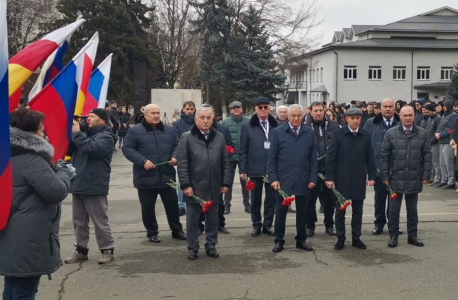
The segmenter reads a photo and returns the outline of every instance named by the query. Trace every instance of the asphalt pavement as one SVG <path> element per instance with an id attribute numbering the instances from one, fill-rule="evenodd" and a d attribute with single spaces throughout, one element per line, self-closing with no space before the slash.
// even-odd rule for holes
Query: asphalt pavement
<path id="1" fill-rule="evenodd" d="M 323 215 L 319 214 L 315 236 L 307 240 L 315 251 L 306 252 L 295 249 L 295 214 L 288 214 L 285 249 L 279 254 L 272 253 L 273 237 L 265 236 L 251 237 L 251 217 L 243 209 L 240 186 L 236 183 L 231 213 L 225 217 L 230 234 L 220 234 L 217 248 L 221 258 L 215 259 L 207 257 L 203 248 L 205 236 L 200 236 L 202 248 L 196 261 L 188 261 L 186 242 L 172 239 L 161 200 L 157 201 L 157 213 L 162 243 L 154 244 L 148 241 L 142 223 L 137 191 L 132 187 L 132 167 L 119 151 L 114 155 L 109 198 L 109 214 L 116 245 L 114 262 L 103 266 L 96 264 L 101 255 L 98 250 L 92 225 L 91 230 L 89 261 L 80 264 L 64 265 L 54 274 L 52 280 L 42 277 L 37 296 L 37 300 L 62 299 L 68 300 L 95 299 L 259 299 L 417 299 L 458 299 L 458 211 L 458 194 L 453 190 L 445 191 L 427 186 L 419 197 L 419 238 L 424 241 L 426 247 L 420 248 L 407 244 L 405 205 L 402 209 L 401 226 L 405 233 L 399 237 L 399 247 L 392 249 L 387 247 L 388 240 L 387 227 L 381 235 L 375 236 L 370 233 L 373 228 L 373 188 L 368 188 L 364 208 L 362 240 L 367 244 L 368 250 L 361 250 L 351 247 L 351 237 L 342 251 L 335 251 L 333 247 L 337 238 L 324 234 Z M 71 207 L 71 194 L 63 203 L 60 237 L 62 259 L 68 256 L 74 251 L 74 238 Z M 347 232 L 350 231 L 349 220 L 347 216 Z M 185 226 L 185 216 L 180 219 Z M 352 211 L 348 207 L 346 216 Z M 4 281 L 0 280 L 0 291 Z"/>

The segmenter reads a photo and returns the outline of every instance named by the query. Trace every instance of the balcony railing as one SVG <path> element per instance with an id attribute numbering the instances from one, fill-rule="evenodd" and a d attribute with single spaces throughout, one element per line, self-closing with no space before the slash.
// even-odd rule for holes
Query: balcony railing
<path id="1" fill-rule="evenodd" d="M 292 81 L 294 82 L 289 82 L 285 83 L 285 86 L 288 86 L 288 89 L 291 90 L 302 89 L 306 89 L 307 87 L 307 82 L 305 81 Z"/>

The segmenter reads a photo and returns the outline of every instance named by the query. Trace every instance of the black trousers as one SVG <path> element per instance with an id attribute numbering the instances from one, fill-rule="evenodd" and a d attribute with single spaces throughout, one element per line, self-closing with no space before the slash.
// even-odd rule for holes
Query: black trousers
<path id="1" fill-rule="evenodd" d="M 352 238 L 356 240 L 360 238 L 361 234 L 362 222 L 363 210 L 363 206 L 364 200 L 352 200 L 352 219 L 351 223 L 352 233 Z M 337 202 L 335 216 L 336 234 L 338 238 L 345 238 L 346 230 L 345 224 L 345 220 L 346 210 L 340 211 L 339 209 L 339 205 Z"/>
<path id="2" fill-rule="evenodd" d="M 318 196 L 324 208 L 324 220 L 325 228 L 334 228 L 334 222 L 335 202 L 332 190 L 326 187 L 323 180 L 319 179 L 317 184 L 310 192 L 310 196 L 307 197 L 307 228 L 314 230 L 315 228 L 315 224 L 317 221 L 316 204 Z"/>
<path id="3" fill-rule="evenodd" d="M 307 238 L 306 231 L 307 202 L 307 196 L 303 195 L 296 195 L 296 201 L 295 199 L 296 207 L 296 228 L 297 234 L 295 238 L 297 242 L 305 242 Z M 275 236 L 275 242 L 284 243 L 285 229 L 286 219 L 288 211 L 288 206 L 282 206 L 283 199 L 277 192 L 276 199 L 276 207 L 275 230 L 274 228 Z"/>
<path id="4" fill-rule="evenodd" d="M 375 219 L 374 224 L 377 227 L 381 229 L 386 225 L 389 208 L 390 199 L 389 198 L 389 191 L 387 190 L 387 186 L 383 183 L 379 177 L 377 177 L 375 182 L 374 189 L 375 193 L 374 200 L 374 215 Z"/>
<path id="5" fill-rule="evenodd" d="M 224 196 L 224 201 L 225 205 L 231 206 L 232 195 L 233 189 L 234 180 L 235 180 L 236 169 L 239 162 L 234 161 L 230 161 L 230 166 L 231 186 L 228 191 Z M 249 205 L 249 191 L 246 191 L 245 187 L 246 183 L 244 180 L 240 180 L 241 187 L 243 200 L 243 204 L 245 205 Z"/>
<path id="6" fill-rule="evenodd" d="M 408 237 L 413 238 L 417 237 L 418 215 L 417 207 L 418 201 L 418 193 L 410 194 L 406 194 L 398 193 L 397 199 L 391 199 L 389 200 L 391 203 L 389 207 L 389 220 L 388 224 L 389 232 L 390 237 L 397 236 L 399 235 L 399 226 L 400 212 L 402 201 L 403 196 L 405 196 L 405 200 L 407 213 L 407 223 Z"/>
<path id="7" fill-rule="evenodd" d="M 166 188 L 138 189 L 138 193 L 142 211 L 142 217 L 143 223 L 147 231 L 147 237 L 159 234 L 157 221 L 155 213 L 155 206 L 158 194 L 161 197 L 165 210 L 169 226 L 173 234 L 174 233 L 182 231 L 182 225 L 179 219 L 179 211 L 176 191 L 172 187 Z"/>
<path id="8" fill-rule="evenodd" d="M 250 177 L 251 181 L 255 183 L 255 189 L 251 191 L 251 216 L 252 220 L 253 228 L 261 228 L 262 226 L 267 227 L 272 227 L 273 223 L 275 203 L 275 191 L 271 188 L 270 183 L 263 182 L 262 177 Z M 263 187 L 265 187 L 264 212 L 264 222 L 262 222 L 261 210 L 262 202 L 262 195 Z"/>
<path id="9" fill-rule="evenodd" d="M 199 221 L 201 214 L 202 207 L 197 203 L 186 203 L 186 234 L 188 246 L 188 249 L 199 250 L 199 239 L 198 235 Z M 218 231 L 218 221 L 217 206 L 213 204 L 206 213 L 205 222 L 205 231 L 206 237 L 205 249 L 210 249 L 215 247 L 217 243 Z"/>

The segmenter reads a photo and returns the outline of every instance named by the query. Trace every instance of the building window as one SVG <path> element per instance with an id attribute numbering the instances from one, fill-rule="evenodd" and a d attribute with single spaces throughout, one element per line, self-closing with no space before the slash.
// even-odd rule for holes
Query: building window
<path id="1" fill-rule="evenodd" d="M 355 66 L 344 66 L 344 79 L 352 80 L 357 79 L 357 67 Z"/>
<path id="2" fill-rule="evenodd" d="M 382 71 L 381 67 L 377 66 L 370 66 L 369 68 L 369 72 L 368 76 L 369 80 L 381 80 L 382 78 Z"/>
<path id="3" fill-rule="evenodd" d="M 393 80 L 405 80 L 406 78 L 406 68 L 404 67 L 396 67 L 396 65 L 393 69 Z"/>
<path id="4" fill-rule="evenodd" d="M 430 67 L 418 67 L 417 70 L 417 80 L 429 80 L 430 78 Z"/>
<path id="5" fill-rule="evenodd" d="M 323 82 L 323 68 L 321 68 L 321 82 Z"/>
<path id="6" fill-rule="evenodd" d="M 450 80 L 453 73 L 453 67 L 442 67 L 441 70 L 441 80 L 448 81 Z"/>
<path id="7" fill-rule="evenodd" d="M 316 70 L 316 81 L 319 82 L 320 80 L 320 72 L 318 68 Z"/>

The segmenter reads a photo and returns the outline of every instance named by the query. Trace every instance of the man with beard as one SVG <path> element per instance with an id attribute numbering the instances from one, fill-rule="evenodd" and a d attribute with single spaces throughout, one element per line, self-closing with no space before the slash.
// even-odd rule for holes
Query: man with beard
<path id="1" fill-rule="evenodd" d="M 335 237 L 334 222 L 334 217 L 335 205 L 332 191 L 326 187 L 324 182 L 322 179 L 318 179 L 316 186 L 312 189 L 307 202 L 307 237 L 313 237 L 315 230 L 315 223 L 317 222 L 316 203 L 318 196 L 324 209 L 324 215 L 325 233 Z M 318 101 L 311 103 L 311 117 L 307 119 L 305 124 L 313 129 L 317 144 L 318 162 L 318 172 L 325 175 L 326 154 L 328 149 L 328 146 L 332 136 L 332 132 L 340 128 L 336 122 L 332 121 L 325 117 L 323 104 Z"/>

